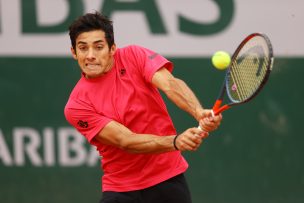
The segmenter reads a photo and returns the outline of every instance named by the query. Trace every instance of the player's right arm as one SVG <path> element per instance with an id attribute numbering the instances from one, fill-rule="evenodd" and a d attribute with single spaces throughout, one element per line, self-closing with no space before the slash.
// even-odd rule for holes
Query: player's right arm
<path id="1" fill-rule="evenodd" d="M 152 84 L 165 93 L 167 97 L 181 109 L 187 112 L 195 118 L 199 123 L 202 129 L 203 129 L 207 132 L 211 132 L 218 128 L 222 119 L 222 115 L 212 116 L 211 109 L 204 109 L 197 98 L 193 92 L 184 81 L 175 77 L 165 68 L 160 68 L 154 75 L 152 79 Z"/>
<path id="2" fill-rule="evenodd" d="M 115 146 L 131 153 L 159 153 L 172 151 L 176 150 L 173 143 L 176 135 L 161 136 L 150 134 L 138 134 L 133 132 L 129 129 L 123 125 L 115 121 L 111 121 L 93 138 L 97 141 L 107 145 Z M 202 141 L 202 136 L 199 135 L 204 132 L 196 128 L 189 128 L 184 132 L 178 135 L 178 139 L 176 139 L 176 147 L 181 151 L 193 151 L 197 150 L 200 145 Z"/>

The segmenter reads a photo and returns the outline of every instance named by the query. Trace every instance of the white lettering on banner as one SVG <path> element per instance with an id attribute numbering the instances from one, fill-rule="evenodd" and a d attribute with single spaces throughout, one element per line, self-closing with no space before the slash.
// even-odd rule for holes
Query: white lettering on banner
<path id="1" fill-rule="evenodd" d="M 0 161 L 2 161 L 4 165 L 9 166 L 11 166 L 13 163 L 11 154 L 10 154 L 4 138 L 4 136 L 1 130 L 0 131 Z"/>
<path id="2" fill-rule="evenodd" d="M 58 133 L 59 137 L 59 151 L 60 157 L 59 161 L 60 165 L 65 166 L 75 166 L 79 165 L 84 162 L 84 161 L 86 157 L 86 153 L 84 147 L 84 142 L 85 140 L 81 137 L 74 134 L 73 133 L 74 129 L 60 129 Z M 72 152 L 76 155 L 72 156 L 70 156 L 70 152 Z"/>
<path id="3" fill-rule="evenodd" d="M 74 129 L 70 127 L 63 127 L 56 130 L 50 127 L 45 127 L 40 135 L 38 130 L 28 127 L 15 127 L 12 131 L 12 140 L 10 144 L 12 144 L 11 150 L 8 142 L 5 138 L 5 136 L 0 128 L 0 166 L 3 165 L 7 167 L 15 167 L 13 166 L 21 167 L 31 165 L 37 167 L 50 167 L 58 165 L 62 167 L 78 167 L 85 166 L 92 167 L 99 165 L 100 159 L 99 155 L 95 147 L 87 147 L 86 139 Z M 56 140 L 58 144 L 56 145 Z"/>
<path id="4" fill-rule="evenodd" d="M 15 128 L 13 132 L 14 136 L 15 156 L 15 162 L 17 166 L 21 166 L 25 164 L 25 155 L 28 155 L 28 157 L 31 163 L 35 166 L 40 166 L 42 165 L 42 161 L 40 156 L 38 152 L 38 150 L 41 145 L 41 141 L 39 135 L 39 134 L 36 130 L 29 128 Z"/>
<path id="5" fill-rule="evenodd" d="M 304 0 L 293 0 L 289 1 L 283 0 L 257 0 L 253 1 L 249 0 L 234 0 L 235 7 L 232 21 L 223 29 L 216 33 L 209 35 L 195 35 L 187 33 L 181 31 L 179 25 L 179 17 L 181 16 L 195 23 L 212 23 L 218 19 L 221 14 L 219 8 L 219 1 L 211 0 L 202 1 L 198 0 L 155 0 L 161 21 L 165 27 L 165 32 L 160 34 L 152 33 L 148 25 L 147 17 L 143 11 L 125 11 L 115 10 L 111 16 L 114 22 L 115 34 L 116 42 L 118 46 L 124 46 L 130 44 L 138 44 L 147 47 L 167 56 L 176 57 L 194 57 L 209 56 L 219 49 L 228 51 L 232 53 L 241 40 L 247 35 L 253 32 L 264 32 L 269 36 L 273 43 L 276 56 L 304 56 L 304 41 L 300 40 L 304 34 L 304 14 L 303 10 L 304 4 Z M 25 26 L 22 16 L 22 0 L 2 0 L 0 9 L 0 56 L 70 56 L 70 40 L 67 32 L 62 31 L 46 33 L 22 33 L 22 27 Z M 66 0 L 55 0 L 51 1 L 43 0 L 36 0 L 37 18 L 38 27 L 59 25 L 66 20 L 71 12 L 71 9 Z M 91 12 L 94 10 L 103 11 L 102 4 L 107 0 L 76 0 L 83 3 L 83 12 Z M 133 3 L 137 1 L 120 1 L 126 3 Z"/>
<path id="6" fill-rule="evenodd" d="M 44 149 L 44 157 L 45 165 L 49 166 L 53 166 L 55 163 L 55 151 L 54 136 L 54 132 L 52 128 L 45 128 L 43 131 L 43 137 L 44 145 L 43 143 Z"/>

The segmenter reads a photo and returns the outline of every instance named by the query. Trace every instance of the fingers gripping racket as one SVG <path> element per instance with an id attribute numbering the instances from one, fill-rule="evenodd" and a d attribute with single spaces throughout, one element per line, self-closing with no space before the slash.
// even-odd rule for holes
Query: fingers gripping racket
<path id="1" fill-rule="evenodd" d="M 271 43 L 269 39 L 265 34 L 257 33 L 253 33 L 246 37 L 241 43 L 236 50 L 232 56 L 231 62 L 228 68 L 227 67 L 225 78 L 222 87 L 214 105 L 212 111 L 213 111 L 213 115 L 217 115 L 233 106 L 241 104 L 248 102 L 254 98 L 262 89 L 265 85 L 268 79 L 273 66 L 274 59 L 273 56 L 273 51 Z M 223 102 L 226 95 L 227 99 L 224 105 Z"/>

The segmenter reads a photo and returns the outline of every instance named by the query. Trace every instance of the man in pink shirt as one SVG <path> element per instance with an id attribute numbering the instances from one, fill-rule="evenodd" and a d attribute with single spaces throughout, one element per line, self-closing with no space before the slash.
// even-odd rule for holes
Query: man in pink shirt
<path id="1" fill-rule="evenodd" d="M 101 163 L 104 174 L 102 178 L 102 188 L 103 194 L 100 202 L 105 203 L 119 202 L 124 203 L 130 202 L 143 203 L 153 202 L 180 203 L 190 203 L 192 199 L 183 173 L 187 170 L 188 164 L 181 154 L 181 151 L 196 151 L 204 138 L 208 136 L 208 132 L 215 130 L 221 123 L 222 115 L 211 117 L 211 111 L 203 108 L 193 93 L 183 81 L 174 77 L 171 73 L 173 69 L 173 64 L 162 56 L 148 49 L 134 45 L 118 49 L 115 44 L 112 21 L 98 13 L 88 13 L 74 21 L 69 28 L 69 33 L 72 45 L 71 50 L 73 57 L 77 60 L 82 72 L 82 76 L 72 91 L 64 111 L 67 120 L 72 125 L 87 139 L 90 144 L 96 146 L 101 158 Z M 195 127 L 187 129 L 182 133 L 177 135 L 176 131 L 165 104 L 158 90 L 163 91 L 170 100 L 197 120 L 203 131 Z"/>

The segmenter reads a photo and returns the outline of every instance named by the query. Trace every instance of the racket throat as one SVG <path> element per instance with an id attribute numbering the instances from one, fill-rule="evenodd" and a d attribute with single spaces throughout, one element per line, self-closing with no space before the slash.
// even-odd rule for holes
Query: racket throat
<path id="1" fill-rule="evenodd" d="M 219 109 L 222 103 L 222 101 L 223 100 L 220 99 L 216 100 L 215 105 L 214 103 L 213 110 L 214 112 Z"/>
<path id="2" fill-rule="evenodd" d="M 214 105 L 212 111 L 213 109 L 213 114 L 216 115 L 217 115 L 222 112 L 230 108 L 230 106 L 226 104 L 226 105 L 221 106 L 222 102 L 222 100 L 217 100 Z"/>

